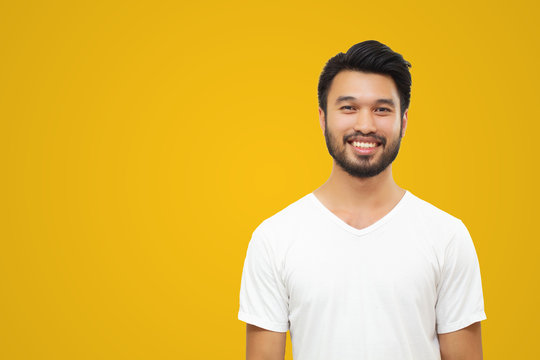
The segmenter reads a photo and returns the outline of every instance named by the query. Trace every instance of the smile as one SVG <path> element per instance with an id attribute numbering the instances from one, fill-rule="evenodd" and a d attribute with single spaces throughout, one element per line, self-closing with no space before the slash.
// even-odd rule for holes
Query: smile
<path id="1" fill-rule="evenodd" d="M 380 145 L 380 143 L 372 142 L 367 142 L 351 141 L 353 142 L 349 142 L 349 143 L 357 154 L 364 155 L 369 155 L 373 153 L 377 150 Z"/>
<path id="2" fill-rule="evenodd" d="M 372 148 L 377 146 L 378 145 L 377 143 L 367 142 L 363 142 L 353 141 L 352 144 L 354 147 L 367 148 Z"/>

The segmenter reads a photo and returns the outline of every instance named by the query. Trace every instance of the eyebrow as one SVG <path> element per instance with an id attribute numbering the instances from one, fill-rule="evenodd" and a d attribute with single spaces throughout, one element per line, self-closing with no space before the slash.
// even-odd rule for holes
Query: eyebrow
<path id="1" fill-rule="evenodd" d="M 378 99 L 374 102 L 377 104 L 386 104 L 395 107 L 395 103 L 392 99 L 380 98 L 382 99 Z M 336 101 L 335 103 L 336 105 L 342 102 L 348 101 L 352 101 L 357 100 L 355 97 L 351 96 L 339 96 Z"/>

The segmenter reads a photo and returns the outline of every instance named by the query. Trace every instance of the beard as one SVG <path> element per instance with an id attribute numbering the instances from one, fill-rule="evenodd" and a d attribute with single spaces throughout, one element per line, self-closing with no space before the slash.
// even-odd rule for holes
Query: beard
<path id="1" fill-rule="evenodd" d="M 343 138 L 343 142 L 336 139 L 328 129 L 327 125 L 328 121 L 325 121 L 325 138 L 328 151 L 336 163 L 338 165 L 351 176 L 359 178 L 367 178 L 376 176 L 388 167 L 395 159 L 399 152 L 401 140 L 402 121 L 400 125 L 400 135 L 391 142 L 387 143 L 386 138 L 374 135 L 357 133 L 352 135 L 372 136 L 382 143 L 379 145 L 383 149 L 378 149 L 377 153 L 369 155 L 362 155 L 354 153 L 348 155 L 347 147 L 348 143 Z M 378 156 L 378 160 L 374 159 Z"/>

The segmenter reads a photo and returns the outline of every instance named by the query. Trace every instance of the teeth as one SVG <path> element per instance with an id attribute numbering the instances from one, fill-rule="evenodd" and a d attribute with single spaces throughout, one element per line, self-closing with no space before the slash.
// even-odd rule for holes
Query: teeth
<path id="1" fill-rule="evenodd" d="M 353 140 L 352 145 L 356 147 L 367 148 L 372 148 L 378 145 L 375 143 L 368 143 L 362 142 L 354 141 Z"/>

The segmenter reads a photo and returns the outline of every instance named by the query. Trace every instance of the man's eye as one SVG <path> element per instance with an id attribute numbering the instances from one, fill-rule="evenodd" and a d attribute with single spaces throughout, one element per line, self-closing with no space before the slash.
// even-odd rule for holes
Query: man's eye
<path id="1" fill-rule="evenodd" d="M 381 107 L 376 109 L 378 111 L 386 112 L 388 112 L 392 111 L 388 108 Z"/>
<path id="2" fill-rule="evenodd" d="M 351 106 L 343 106 L 339 109 L 348 110 L 353 110 L 353 107 Z"/>

